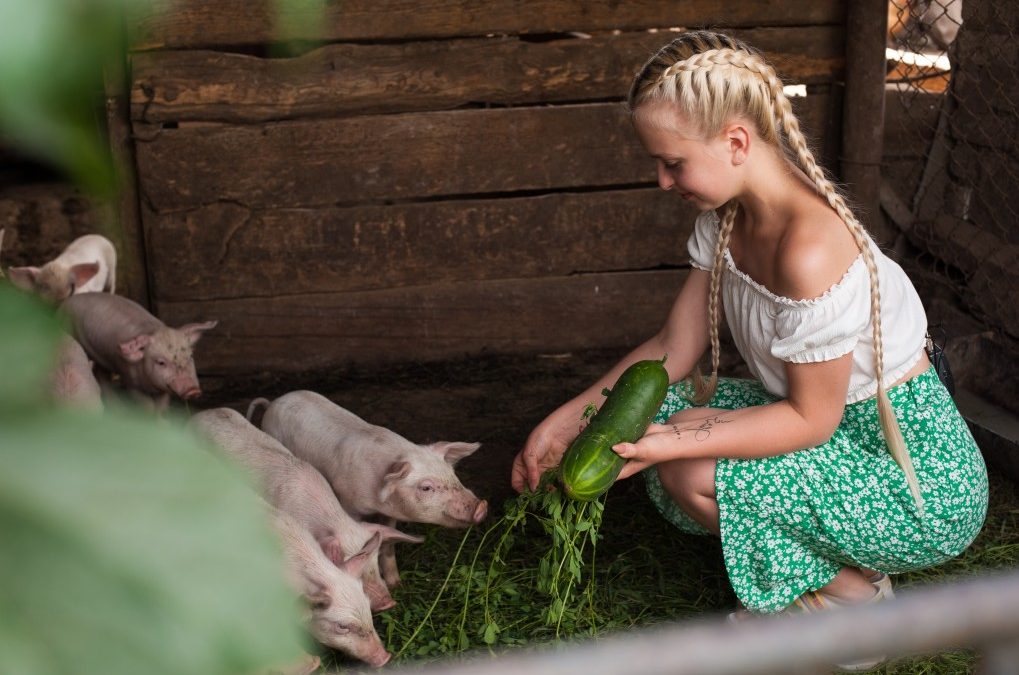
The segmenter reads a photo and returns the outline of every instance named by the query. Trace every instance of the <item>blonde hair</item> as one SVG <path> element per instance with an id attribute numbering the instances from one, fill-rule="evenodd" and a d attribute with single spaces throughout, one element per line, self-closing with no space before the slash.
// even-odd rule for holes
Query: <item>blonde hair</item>
<path id="1" fill-rule="evenodd" d="M 781 149 L 787 158 L 807 175 L 818 192 L 845 223 L 862 255 L 869 277 L 876 377 L 878 382 L 877 405 L 882 432 L 891 455 L 902 469 L 919 510 L 923 513 L 923 502 L 913 465 L 883 382 L 884 363 L 878 271 L 866 232 L 849 207 L 844 197 L 815 160 L 775 71 L 758 52 L 741 41 L 720 33 L 696 31 L 684 34 L 663 47 L 638 72 L 631 86 L 628 102 L 632 114 L 644 103 L 666 103 L 674 105 L 685 119 L 697 125 L 705 138 L 717 135 L 732 117 L 741 116 L 752 121 L 761 139 Z M 717 387 L 719 360 L 719 292 L 724 258 L 737 212 L 737 204 L 733 199 L 723 209 L 709 288 L 709 333 L 711 348 L 711 374 L 706 383 L 697 369 L 692 374 L 694 404 L 704 405 L 712 398 Z"/>

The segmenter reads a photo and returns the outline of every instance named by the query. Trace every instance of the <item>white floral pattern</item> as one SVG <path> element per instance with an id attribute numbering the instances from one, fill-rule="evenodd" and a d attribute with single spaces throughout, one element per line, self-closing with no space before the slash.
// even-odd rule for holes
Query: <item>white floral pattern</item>
<path id="1" fill-rule="evenodd" d="M 888 391 L 914 465 L 926 508 L 921 518 L 903 474 L 885 447 L 874 398 L 847 405 L 841 423 L 830 440 L 822 445 L 774 457 L 717 460 L 715 478 L 724 560 L 732 587 L 743 604 L 752 611 L 775 612 L 787 607 L 800 594 L 827 585 L 844 565 L 863 566 L 892 574 L 934 566 L 959 555 L 977 535 L 985 518 L 988 499 L 987 476 L 983 458 L 964 420 L 933 368 Z M 756 381 L 722 378 L 708 407 L 736 409 L 769 403 L 777 399 Z M 650 497 L 667 520 L 683 531 L 707 534 L 665 493 L 654 466 L 644 471 Z M 682 384 L 672 385 L 656 420 L 661 423 L 678 411 L 691 407 Z"/>

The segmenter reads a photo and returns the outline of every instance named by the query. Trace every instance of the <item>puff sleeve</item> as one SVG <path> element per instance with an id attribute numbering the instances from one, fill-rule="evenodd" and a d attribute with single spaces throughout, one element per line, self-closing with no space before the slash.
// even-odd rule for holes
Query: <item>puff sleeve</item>
<path id="1" fill-rule="evenodd" d="M 707 211 L 702 213 L 696 218 L 693 231 L 687 243 L 687 247 L 691 265 L 702 270 L 710 271 L 713 267 L 715 252 L 719 234 L 719 220 L 714 211 Z"/>
<path id="2" fill-rule="evenodd" d="M 771 355 L 779 360 L 796 363 L 811 363 L 836 359 L 852 351 L 870 328 L 870 308 L 869 281 L 866 274 L 857 269 L 823 295 L 815 299 L 799 301 L 787 300 L 778 307 L 775 319 L 775 338 L 771 346 Z"/>

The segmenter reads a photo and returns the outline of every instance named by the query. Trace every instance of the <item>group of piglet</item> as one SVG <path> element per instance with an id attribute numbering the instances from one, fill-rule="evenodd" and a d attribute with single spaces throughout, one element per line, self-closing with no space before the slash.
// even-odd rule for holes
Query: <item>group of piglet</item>
<path id="1" fill-rule="evenodd" d="M 246 416 L 226 407 L 194 413 L 188 425 L 252 476 L 284 551 L 290 583 L 307 601 L 309 631 L 319 642 L 377 667 L 391 659 L 375 630 L 371 614 L 395 606 L 389 590 L 399 583 L 394 547 L 396 542 L 419 542 L 423 539 L 395 530 L 398 520 L 463 528 L 484 520 L 488 505 L 461 484 L 452 467 L 479 448 L 477 443 L 443 442 L 417 445 L 388 429 L 373 425 L 312 391 L 294 391 L 271 401 L 262 398 L 253 400 Z M 96 234 L 75 239 L 58 257 L 40 267 L 10 267 L 6 273 L 12 283 L 56 305 L 69 320 L 71 334 L 63 338 L 51 382 L 51 395 L 59 402 L 101 408 L 101 390 L 92 365 L 105 381 L 115 382 L 162 413 L 173 395 L 186 401 L 200 395 L 192 348 L 215 321 L 168 327 L 138 304 L 115 294 L 116 252 L 110 241 Z M 265 408 L 260 428 L 251 420 L 261 406 Z"/>
<path id="2" fill-rule="evenodd" d="M 374 628 L 371 614 L 396 605 L 388 590 L 400 582 L 393 545 L 398 542 L 418 542 L 422 539 L 395 530 L 398 520 L 465 528 L 486 518 L 487 504 L 462 485 L 452 469 L 457 461 L 478 449 L 478 443 L 439 442 L 428 445 L 415 444 L 388 429 L 371 424 L 320 395 L 309 391 L 294 391 L 274 400 L 256 399 L 249 407 L 247 418 L 229 408 L 210 409 L 194 414 L 189 424 L 252 474 L 262 498 L 268 503 L 274 525 L 282 542 L 292 583 L 307 600 L 309 609 L 308 628 L 317 641 L 377 667 L 390 659 Z M 266 407 L 259 430 L 250 420 L 262 404 Z M 367 522 L 365 518 L 382 519 L 381 523 Z"/>
<path id="3" fill-rule="evenodd" d="M 204 332 L 215 327 L 217 322 L 192 323 L 175 328 L 167 326 L 137 303 L 116 294 L 116 253 L 113 244 L 102 235 L 90 234 L 75 239 L 54 259 L 41 266 L 9 267 L 6 275 L 12 283 L 59 307 L 71 324 L 71 334 L 61 342 L 58 361 L 51 378 L 50 394 L 58 402 L 96 408 L 102 408 L 102 391 L 92 365 L 98 365 L 99 376 L 111 382 L 117 379 L 124 390 L 162 412 L 169 406 L 171 395 L 186 401 L 201 394 L 193 357 L 193 348 Z"/>

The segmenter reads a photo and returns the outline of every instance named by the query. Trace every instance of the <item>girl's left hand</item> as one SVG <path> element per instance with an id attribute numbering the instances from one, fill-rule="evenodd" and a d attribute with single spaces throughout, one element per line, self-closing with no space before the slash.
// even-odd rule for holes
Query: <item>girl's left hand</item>
<path id="1" fill-rule="evenodd" d="M 635 443 L 619 443 L 612 447 L 613 452 L 627 460 L 616 480 L 621 480 L 629 477 L 642 470 L 659 462 L 671 459 L 675 449 L 675 437 L 673 429 L 674 425 L 667 425 L 651 424 L 646 431 L 644 436 Z"/>

